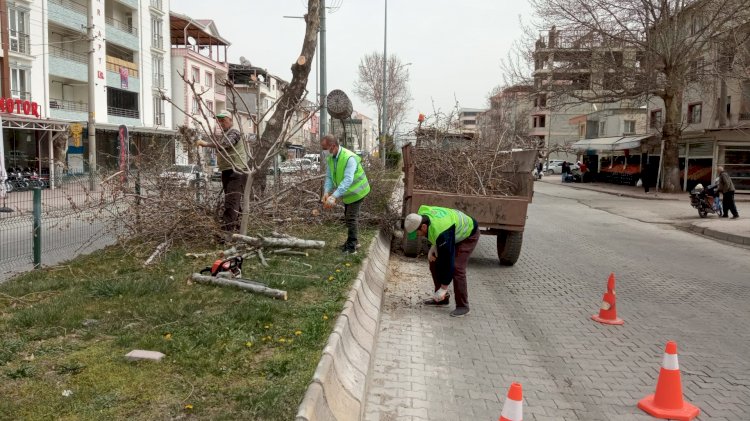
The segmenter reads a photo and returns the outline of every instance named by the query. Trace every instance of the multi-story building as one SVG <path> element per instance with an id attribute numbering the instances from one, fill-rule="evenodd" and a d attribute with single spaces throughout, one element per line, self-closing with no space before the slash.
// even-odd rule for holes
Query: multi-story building
<path id="1" fill-rule="evenodd" d="M 169 17 L 170 25 L 172 108 L 174 115 L 173 127 L 177 128 L 183 126 L 198 128 L 198 121 L 208 130 L 213 130 L 216 124 L 213 117 L 217 112 L 227 109 L 227 84 L 229 68 L 227 58 L 227 50 L 230 43 L 220 35 L 214 22 L 210 20 L 199 20 L 171 11 Z M 185 146 L 177 142 L 175 146 L 175 163 L 187 163 L 188 155 Z"/>
<path id="2" fill-rule="evenodd" d="M 469 132 L 473 133 L 477 131 L 477 115 L 485 111 L 484 109 L 472 108 L 460 108 L 458 114 L 457 129 L 464 132 Z"/>
<path id="3" fill-rule="evenodd" d="M 490 98 L 490 109 L 478 114 L 476 119 L 477 129 L 481 139 L 492 139 L 500 136 L 504 132 L 508 135 L 512 136 L 519 135 L 528 135 L 529 127 L 529 114 L 532 108 L 530 99 L 532 94 L 532 87 L 527 85 L 515 85 L 506 88 Z"/>
<path id="4" fill-rule="evenodd" d="M 14 110 L 2 109 L 6 148 L 14 152 L 18 166 L 37 166 L 43 174 L 49 171 L 50 161 L 72 173 L 88 171 L 88 137 L 86 128 L 89 112 L 93 113 L 97 129 L 97 164 L 104 168 L 115 166 L 124 154 L 119 154 L 118 128 L 123 124 L 129 129 L 128 150 L 146 138 L 171 138 L 171 111 L 164 109 L 159 90 L 169 97 L 169 63 L 162 60 L 168 48 L 162 35 L 168 30 L 169 0 L 109 0 L 96 3 L 96 10 L 89 10 L 89 4 L 81 0 L 45 0 L 38 2 L 19 0 L 8 3 L 9 27 L 2 30 L 8 32 L 7 70 L 10 89 L 3 94 L 22 103 Z M 89 81 L 89 54 L 93 44 L 95 81 Z M 93 43 L 88 42 L 88 15 L 93 16 Z M 94 104 L 89 104 L 89 84 L 94 83 Z M 163 63 L 161 69 L 155 69 L 153 62 Z M 29 102 L 27 114 L 24 100 Z"/>

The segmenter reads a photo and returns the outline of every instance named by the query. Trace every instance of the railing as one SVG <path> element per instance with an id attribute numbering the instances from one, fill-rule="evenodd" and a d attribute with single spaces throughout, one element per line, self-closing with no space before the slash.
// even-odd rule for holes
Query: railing
<path id="1" fill-rule="evenodd" d="M 26 34 L 16 31 L 10 30 L 10 50 L 14 52 L 25 54 L 30 54 L 30 35 Z"/>
<path id="2" fill-rule="evenodd" d="M 152 37 L 152 43 L 151 45 L 153 48 L 164 49 L 164 45 L 163 36 L 159 34 L 153 34 Z"/>
<path id="3" fill-rule="evenodd" d="M 57 109 L 69 111 L 84 112 L 88 112 L 88 103 L 81 101 L 74 101 L 58 99 L 50 99 L 49 105 L 50 109 Z"/>
<path id="4" fill-rule="evenodd" d="M 108 114 L 112 116 L 116 116 L 136 119 L 140 118 L 139 110 L 124 109 L 111 106 L 108 106 Z"/>
<path id="5" fill-rule="evenodd" d="M 137 65 L 134 63 L 111 56 L 106 56 L 106 64 L 107 70 L 119 73 L 121 67 L 124 67 L 128 69 L 130 77 L 137 78 L 139 77 L 139 73 Z"/>
<path id="6" fill-rule="evenodd" d="M 562 48 L 583 49 L 597 47 L 624 47 L 628 45 L 628 41 L 640 41 L 645 39 L 645 35 L 641 33 L 635 34 L 626 33 L 621 36 L 615 35 L 610 37 L 591 31 L 580 31 L 572 30 L 570 31 L 562 30 L 544 32 L 538 37 L 535 47 L 538 49 L 551 48 Z"/>
<path id="7" fill-rule="evenodd" d="M 87 65 L 89 61 L 87 56 L 84 54 L 74 52 L 65 50 L 58 46 L 51 45 L 49 48 L 50 55 L 56 57 L 79 62 Z"/>
<path id="8" fill-rule="evenodd" d="M 88 11 L 88 7 L 74 1 L 68 0 L 49 0 L 50 4 L 51 3 L 57 4 L 65 8 L 76 12 L 87 16 Z"/>
<path id="9" fill-rule="evenodd" d="M 153 87 L 160 88 L 164 88 L 164 75 L 162 74 L 153 74 Z"/>
<path id="10" fill-rule="evenodd" d="M 16 98 L 24 100 L 31 100 L 31 92 L 27 91 L 13 90 L 11 90 L 11 97 Z"/>
<path id="11" fill-rule="evenodd" d="M 224 84 L 216 82 L 214 85 L 215 93 L 219 94 L 226 95 L 226 88 Z"/>
<path id="12" fill-rule="evenodd" d="M 743 113 L 739 113 L 739 120 L 742 121 L 750 120 L 750 112 L 747 112 Z"/>
<path id="13" fill-rule="evenodd" d="M 162 10 L 162 0 L 151 0 L 150 3 L 151 7 L 153 7 L 157 9 Z"/>
<path id="14" fill-rule="evenodd" d="M 154 125 L 164 125 L 165 123 L 165 114 L 163 113 L 155 113 L 154 118 Z"/>
<path id="15" fill-rule="evenodd" d="M 129 33 L 136 36 L 139 34 L 136 27 L 132 25 L 122 22 L 110 17 L 105 17 L 106 24 L 110 25 L 116 28 Z"/>

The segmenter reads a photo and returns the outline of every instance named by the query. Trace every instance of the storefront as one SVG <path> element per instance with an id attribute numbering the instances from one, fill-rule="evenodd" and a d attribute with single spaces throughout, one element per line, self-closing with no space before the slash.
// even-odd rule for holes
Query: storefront
<path id="1" fill-rule="evenodd" d="M 659 155 L 658 144 L 650 134 L 640 136 L 620 136 L 603 138 L 583 139 L 572 145 L 579 155 L 579 159 L 588 167 L 591 173 L 589 178 L 596 181 L 616 184 L 635 185 L 641 177 L 643 171 L 647 171 L 651 174 L 658 171 Z M 653 174 L 648 179 L 654 181 L 657 177 Z"/>
<path id="2" fill-rule="evenodd" d="M 64 122 L 37 118 L 33 116 L 10 114 L 1 114 L 2 139 L 5 153 L 5 168 L 9 172 L 18 168 L 22 170 L 28 168 L 36 172 L 43 178 L 49 178 L 50 185 L 54 187 L 55 179 L 60 176 L 60 172 L 53 170 L 62 167 L 65 157 L 57 147 L 67 141 L 68 133 L 68 123 Z"/>

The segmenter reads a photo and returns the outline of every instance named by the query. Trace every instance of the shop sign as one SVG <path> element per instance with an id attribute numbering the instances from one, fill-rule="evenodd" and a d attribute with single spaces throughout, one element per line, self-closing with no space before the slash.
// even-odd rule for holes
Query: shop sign
<path id="1" fill-rule="evenodd" d="M 30 115 L 40 118 L 40 108 L 38 103 L 26 100 L 11 98 L 0 98 L 0 112 Z"/>
<path id="2" fill-rule="evenodd" d="M 69 129 L 72 140 L 73 146 L 77 148 L 81 146 L 81 140 L 83 129 L 82 125 L 79 123 L 73 123 L 69 125 Z"/>

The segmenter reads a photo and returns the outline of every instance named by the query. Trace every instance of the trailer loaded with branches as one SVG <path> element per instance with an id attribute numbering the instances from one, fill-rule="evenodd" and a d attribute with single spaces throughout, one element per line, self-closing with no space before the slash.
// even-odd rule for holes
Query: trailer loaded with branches
<path id="1" fill-rule="evenodd" d="M 407 144 L 403 149 L 404 191 L 402 217 L 417 211 L 421 205 L 441 206 L 460 210 L 477 220 L 482 235 L 492 235 L 497 237 L 497 252 L 500 264 L 508 266 L 514 265 L 520 256 L 528 207 L 533 195 L 532 168 L 537 158 L 537 151 L 533 149 L 512 149 L 501 142 L 493 147 L 468 146 L 464 147 L 415 147 Z M 422 248 L 421 238 L 411 239 L 404 235 L 403 248 L 406 256 L 416 256 Z"/>

